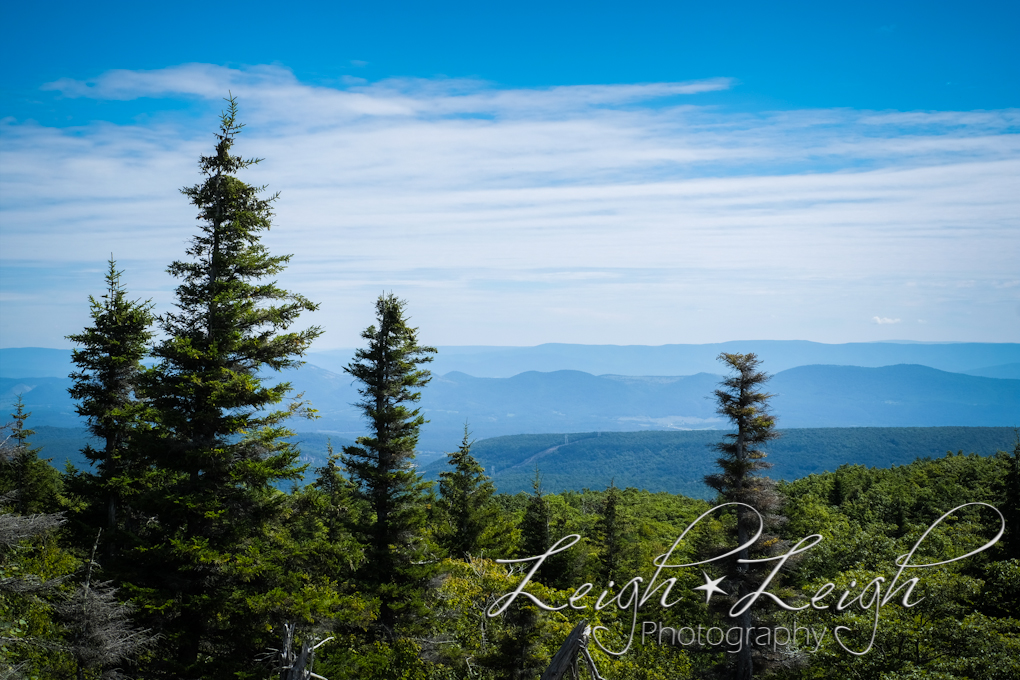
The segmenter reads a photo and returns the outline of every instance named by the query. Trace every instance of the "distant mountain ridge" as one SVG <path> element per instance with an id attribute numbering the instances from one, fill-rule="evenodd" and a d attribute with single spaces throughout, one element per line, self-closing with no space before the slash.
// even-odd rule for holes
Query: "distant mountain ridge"
<path id="1" fill-rule="evenodd" d="M 477 377 L 511 377 L 527 371 L 551 372 L 561 370 L 573 370 L 598 375 L 660 375 L 675 376 L 719 372 L 720 365 L 717 358 L 720 353 L 756 353 L 770 372 L 775 373 L 799 366 L 820 364 L 878 367 L 900 364 L 917 364 L 952 372 L 963 372 L 1020 363 L 1020 343 L 854 343 L 830 344 L 802 341 L 749 340 L 704 344 L 678 344 L 655 346 L 580 345 L 551 343 L 530 347 L 440 347 L 432 367 L 437 374 L 459 371 Z M 350 361 L 351 349 L 309 353 L 309 361 L 326 369 L 339 372 Z M 1012 377 L 1008 375 L 996 376 L 981 374 L 985 377 Z"/>
<path id="2" fill-rule="evenodd" d="M 960 372 L 968 375 L 997 378 L 1010 379 L 1020 379 L 1020 362 L 1000 365 L 983 367 Z"/>
<path id="3" fill-rule="evenodd" d="M 70 428 L 46 426 L 34 426 L 35 433 L 29 441 L 33 446 L 41 447 L 40 457 L 49 461 L 56 469 L 63 470 L 69 462 L 79 470 L 89 470 L 92 464 L 80 453 L 87 443 L 95 447 L 101 447 L 101 442 L 91 437 L 86 429 L 82 427 Z M 344 446 L 354 444 L 352 440 L 315 432 L 300 432 L 287 439 L 297 446 L 301 453 L 300 464 L 309 466 L 305 472 L 305 481 L 310 482 L 316 477 L 315 468 L 322 466 L 328 458 L 328 448 L 330 444 L 337 453 Z"/>
<path id="4" fill-rule="evenodd" d="M 942 371 L 925 366 L 907 364 L 875 368 L 844 366 L 803 366 L 778 373 L 768 384 L 768 389 L 776 395 L 771 403 L 783 427 L 843 427 L 866 426 L 872 427 L 989 426 L 1020 426 L 1020 380 L 986 378 Z"/>
<path id="5" fill-rule="evenodd" d="M 657 346 L 582 345 L 549 343 L 532 347 L 462 346 L 441 346 L 431 367 L 437 376 L 456 371 L 477 377 L 507 378 L 528 371 L 546 372 L 572 370 L 598 375 L 693 375 L 701 372 L 714 373 L 719 371 L 718 355 L 722 352 L 757 352 L 768 371 L 775 373 L 799 366 L 820 364 L 877 367 L 899 364 L 919 364 L 950 372 L 982 371 L 973 375 L 1018 379 L 1017 368 L 1020 364 L 1020 343 L 913 343 L 891 342 L 829 344 L 806 341 L 751 340 L 704 344 L 677 344 Z M 67 377 L 71 366 L 69 349 L 28 348 L 0 348 L 0 377 Z M 339 374 L 353 356 L 353 349 L 312 351 L 306 358 L 310 363 Z M 991 374 L 1000 369 L 1003 374 Z"/>
<path id="6" fill-rule="evenodd" d="M 477 378 L 457 371 L 435 377 L 424 390 L 420 406 L 428 422 L 418 445 L 426 460 L 453 449 L 459 441 L 466 423 L 479 439 L 513 434 L 554 432 L 717 429 L 727 425 L 716 413 L 712 396 L 721 376 L 705 373 L 686 376 L 596 376 L 579 371 L 527 372 L 508 378 Z M 1020 426 L 1020 380 L 988 378 L 948 372 L 914 364 L 875 368 L 819 365 L 798 367 L 777 373 L 767 387 L 775 396 L 772 403 L 781 428 L 843 427 Z M 308 365 L 284 375 L 320 413 L 318 421 L 294 421 L 290 427 L 353 439 L 365 432 L 362 414 L 352 406 L 359 397 L 350 377 Z M 19 393 L 32 413 L 31 426 L 82 427 L 67 391 L 69 378 L 0 378 L 0 400 L 10 405 Z"/>

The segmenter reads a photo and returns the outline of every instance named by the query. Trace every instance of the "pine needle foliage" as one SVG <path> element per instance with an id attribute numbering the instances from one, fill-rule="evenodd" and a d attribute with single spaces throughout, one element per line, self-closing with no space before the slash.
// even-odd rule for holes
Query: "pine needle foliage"
<path id="1" fill-rule="evenodd" d="M 1016 439 L 1012 453 L 1002 455 L 1006 462 L 1007 471 L 1004 482 L 1005 489 L 1004 502 L 1001 508 L 1006 522 L 1006 531 L 1001 549 L 1007 558 L 1020 561 L 1020 428 L 1016 432 Z"/>
<path id="2" fill-rule="evenodd" d="M 201 158 L 199 165 L 206 181 L 181 190 L 199 210 L 200 230 L 185 253 L 192 259 L 172 263 L 166 271 L 183 281 L 176 289 L 178 311 L 160 316 L 160 325 L 167 337 L 152 353 L 161 363 L 147 376 L 147 394 L 159 415 L 160 426 L 173 453 L 167 467 L 186 474 L 193 484 L 216 486 L 227 482 L 261 488 L 282 479 L 297 478 L 296 452 L 279 440 L 290 433 L 279 425 L 290 416 L 309 413 L 300 401 L 273 411 L 292 389 L 289 381 L 266 386 L 259 371 L 295 368 L 321 330 L 317 325 L 298 332 L 285 332 L 303 312 L 316 310 L 319 306 L 264 279 L 280 274 L 291 256 L 270 254 L 260 241 L 261 233 L 269 229 L 275 195 L 263 198 L 264 187 L 249 186 L 230 174 L 261 162 L 229 154 L 242 125 L 237 122 L 237 101 L 231 97 L 228 110 L 222 115 L 215 155 Z"/>
<path id="3" fill-rule="evenodd" d="M 363 577 L 367 590 L 379 598 L 379 621 L 385 636 L 393 636 L 398 622 L 411 622 L 425 611 L 421 597 L 427 582 L 436 570 L 436 558 L 430 558 L 425 534 L 430 485 L 422 481 L 412 464 L 421 426 L 427 421 L 414 406 L 420 399 L 420 389 L 430 381 L 431 373 L 419 365 L 431 362 L 436 349 L 418 344 L 418 329 L 409 326 L 406 314 L 406 302 L 389 293 L 379 297 L 376 303 L 376 322 L 361 333 L 368 346 L 357 351 L 354 360 L 343 369 L 360 384 L 358 390 L 363 399 L 355 405 L 367 419 L 369 434 L 358 438 L 355 445 L 344 447 L 343 463 L 358 487 L 358 494 L 369 510 L 356 530 L 366 548 L 366 567 Z"/>
<path id="4" fill-rule="evenodd" d="M 118 512 L 126 497 L 140 491 L 138 481 L 145 473 L 139 452 L 130 449 L 135 433 L 148 428 L 148 406 L 137 395 L 138 382 L 143 369 L 142 362 L 153 334 L 150 328 L 154 320 L 151 301 L 130 300 L 121 280 L 121 274 L 111 256 L 106 276 L 107 292 L 98 299 L 89 295 L 90 313 L 93 324 L 81 332 L 66 337 L 80 347 L 72 349 L 72 361 L 78 369 L 70 374 L 73 384 L 68 390 L 72 398 L 78 401 L 76 412 L 85 418 L 90 434 L 103 443 L 99 450 L 88 444 L 81 453 L 95 465 L 96 474 L 83 475 L 77 491 L 93 505 L 93 523 L 105 528 L 107 539 L 117 542 Z"/>
<path id="5" fill-rule="evenodd" d="M 768 411 L 768 401 L 773 395 L 758 389 L 771 378 L 767 373 L 757 370 L 761 363 L 754 354 L 731 354 L 723 353 L 719 357 L 734 373 L 722 381 L 714 393 L 718 404 L 717 413 L 727 419 L 736 428 L 736 432 L 724 436 L 724 441 L 715 446 L 724 455 L 716 460 L 722 472 L 706 476 L 706 483 L 728 501 L 750 502 L 749 495 L 754 487 L 753 476 L 760 471 L 770 468 L 772 464 L 765 461 L 766 453 L 762 447 L 780 436 L 775 430 L 775 419 Z"/>
<path id="6" fill-rule="evenodd" d="M 443 543 L 451 557 L 462 559 L 469 555 L 480 556 L 488 549 L 504 547 L 510 529 L 501 522 L 498 509 L 492 500 L 496 488 L 485 474 L 482 466 L 472 455 L 470 433 L 465 425 L 464 437 L 458 449 L 448 454 L 448 462 L 451 468 L 440 473 L 439 487 L 441 498 L 439 504 L 446 523 Z"/>
<path id="7" fill-rule="evenodd" d="M 531 557 L 543 554 L 548 550 L 552 543 L 550 522 L 551 518 L 551 511 L 548 500 L 543 492 L 540 472 L 537 466 L 532 482 L 533 493 L 527 499 L 521 524 L 520 552 L 522 557 Z M 536 573 L 536 579 L 545 584 L 550 583 L 555 575 L 550 567 L 550 561 L 546 558 Z"/>
<path id="8" fill-rule="evenodd" d="M 737 354 L 723 353 L 718 357 L 732 372 L 715 391 L 717 413 L 729 420 L 735 432 L 724 435 L 724 440 L 714 447 L 723 455 L 716 461 L 721 471 L 705 477 L 706 485 L 718 491 L 718 503 L 742 503 L 736 509 L 736 545 L 745 545 L 759 528 L 758 515 L 745 506 L 752 506 L 761 516 L 766 528 L 753 547 L 744 548 L 723 566 L 729 598 L 725 600 L 726 608 L 755 589 L 763 576 L 761 563 L 755 568 L 738 560 L 769 556 L 778 552 L 782 544 L 766 530 L 780 524 L 783 518 L 779 515 L 781 500 L 771 479 L 759 474 L 772 466 L 766 460 L 765 445 L 778 438 L 775 419 L 768 408 L 772 395 L 760 389 L 771 377 L 759 369 L 761 362 L 755 354 Z M 744 646 L 732 659 L 731 677 L 737 680 L 751 680 L 754 676 L 755 660 L 750 646 Z M 758 615 L 748 610 L 739 615 L 733 624 L 746 629 Z M 758 665 L 765 665 L 768 659 L 760 659 Z"/>
<path id="9" fill-rule="evenodd" d="M 157 415 L 153 438 L 148 442 L 149 462 L 163 477 L 159 491 L 148 496 L 149 523 L 137 554 L 139 571 L 134 582 L 147 599 L 146 608 L 165 625 L 162 673 L 190 676 L 221 671 L 236 674 L 252 663 L 265 622 L 260 597 L 273 589 L 269 550 L 284 511 L 285 496 L 274 486 L 299 477 L 298 451 L 283 439 L 292 433 L 282 424 L 287 417 L 310 413 L 300 400 L 278 407 L 291 390 L 290 382 L 267 384 L 262 372 L 294 368 L 321 330 L 317 325 L 295 333 L 287 330 L 301 314 L 318 308 L 306 298 L 278 287 L 272 278 L 281 273 L 291 256 L 270 254 L 259 238 L 270 228 L 275 195 L 265 196 L 265 187 L 248 185 L 233 175 L 260 162 L 230 153 L 241 128 L 236 100 L 231 97 L 221 119 L 214 153 L 198 161 L 204 181 L 181 190 L 198 210 L 199 230 L 186 251 L 190 259 L 173 262 L 166 271 L 181 281 L 176 290 L 176 311 L 162 315 L 158 322 L 166 337 L 151 352 L 159 363 L 143 377 L 144 393 Z"/>
<path id="10" fill-rule="evenodd" d="M 625 552 L 627 540 L 626 521 L 622 508 L 620 491 L 613 480 L 604 495 L 599 512 L 599 518 L 596 524 L 596 530 L 601 548 L 600 559 L 600 575 L 604 583 L 614 580 L 620 581 L 624 573 L 623 568 L 626 557 Z"/>
<path id="11" fill-rule="evenodd" d="M 32 446 L 29 439 L 36 432 L 25 425 L 32 412 L 25 412 L 23 399 L 19 393 L 14 404 L 13 421 L 3 427 L 4 435 L 0 443 L 0 496 L 10 495 L 14 513 L 22 515 L 56 512 L 59 508 L 62 485 L 60 475 L 49 463 L 49 459 L 42 459 L 38 455 L 43 448 Z"/>

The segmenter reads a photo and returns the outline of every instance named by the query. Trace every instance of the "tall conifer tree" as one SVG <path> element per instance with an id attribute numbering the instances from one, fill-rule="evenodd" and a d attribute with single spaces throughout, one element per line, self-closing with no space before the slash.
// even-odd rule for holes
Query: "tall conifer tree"
<path id="1" fill-rule="evenodd" d="M 550 526 L 551 514 L 548 502 L 542 489 L 540 471 L 536 466 L 535 474 L 532 483 L 533 494 L 528 498 L 521 524 L 520 552 L 522 557 L 531 557 L 543 554 L 548 550 L 552 543 Z M 554 573 L 550 566 L 550 560 L 546 559 L 536 573 L 536 579 L 547 585 L 551 582 Z"/>
<path id="2" fill-rule="evenodd" d="M 717 412 L 729 420 L 736 432 L 725 436 L 725 440 L 715 446 L 723 454 L 717 461 L 721 471 L 705 477 L 706 484 L 717 491 L 719 502 L 737 502 L 751 506 L 761 514 L 767 527 L 773 526 L 781 520 L 779 513 L 781 502 L 771 479 L 759 474 L 772 466 L 765 459 L 764 445 L 780 436 L 775 430 L 775 418 L 768 412 L 768 403 L 772 395 L 759 389 L 772 377 L 758 370 L 761 362 L 754 354 L 723 354 L 718 357 L 734 372 L 722 381 L 715 394 L 718 405 Z M 743 549 L 726 563 L 724 584 L 730 597 L 729 604 L 756 590 L 762 565 L 755 571 L 750 564 L 741 564 L 737 560 L 770 555 L 778 551 L 779 541 L 765 532 L 753 547 Z M 758 516 L 747 507 L 738 506 L 736 510 L 736 545 L 745 545 L 758 528 Z M 754 663 L 751 645 L 745 645 L 734 655 L 732 679 L 737 680 L 752 680 Z M 745 629 L 753 625 L 752 611 L 748 610 L 737 617 L 736 626 Z"/>
<path id="3" fill-rule="evenodd" d="M 439 503 L 441 512 L 447 524 L 443 539 L 444 546 L 452 558 L 463 559 L 467 555 L 479 556 L 486 549 L 507 550 L 512 528 L 506 525 L 492 499 L 496 488 L 485 474 L 484 469 L 472 455 L 470 435 L 465 425 L 464 437 L 458 450 L 448 454 L 448 462 L 452 469 L 441 472 L 439 484 L 441 499 Z"/>
<path id="4" fill-rule="evenodd" d="M 13 508 L 16 514 L 25 515 L 56 512 L 59 508 L 59 499 L 61 488 L 60 473 L 49 464 L 49 459 L 41 459 L 38 454 L 43 448 L 32 446 L 28 439 L 36 432 L 25 426 L 25 421 L 31 416 L 31 412 L 26 412 L 20 393 L 15 402 L 15 411 L 11 415 L 13 421 L 9 424 L 10 436 L 5 435 L 0 447 L 0 497 L 13 498 Z"/>
<path id="5" fill-rule="evenodd" d="M 596 528 L 600 541 L 601 550 L 600 559 L 600 574 L 606 584 L 611 580 L 622 581 L 627 539 L 625 524 L 625 520 L 621 506 L 621 494 L 613 479 L 604 495 Z"/>
<path id="6" fill-rule="evenodd" d="M 539 609 L 531 603 L 519 599 L 504 612 L 502 629 L 495 634 L 493 648 L 486 654 L 481 655 L 483 664 L 497 673 L 497 677 L 513 680 L 533 680 L 541 673 L 548 661 L 542 657 L 543 616 Z M 545 553 L 551 545 L 550 514 L 549 503 L 542 489 L 540 470 L 536 467 L 532 484 L 533 492 L 528 498 L 520 524 L 520 557 L 532 557 Z M 539 568 L 533 580 L 549 585 L 557 574 L 550 567 L 548 558 Z M 530 569 L 532 564 L 527 564 L 526 568 Z"/>
<path id="7" fill-rule="evenodd" d="M 154 320 L 149 301 L 129 300 L 114 261 L 111 257 L 106 277 L 107 291 L 99 300 L 89 295 L 90 311 L 93 325 L 67 338 L 81 347 L 72 350 L 72 360 L 78 370 L 69 375 L 74 382 L 68 390 L 72 398 L 78 400 L 77 413 L 86 418 L 90 433 L 102 443 L 99 449 L 87 444 L 82 453 L 96 466 L 96 474 L 82 475 L 80 492 L 93 506 L 92 523 L 102 528 L 110 549 L 118 543 L 118 512 L 126 496 L 141 491 L 139 480 L 146 474 L 137 445 L 131 451 L 132 440 L 138 430 L 147 428 L 148 408 L 136 394 L 144 356 L 153 334 L 150 328 Z"/>
<path id="8" fill-rule="evenodd" d="M 317 305 L 276 285 L 272 278 L 281 273 L 291 256 L 271 255 L 259 239 L 270 228 L 274 196 L 263 196 L 265 187 L 250 186 L 233 175 L 259 162 L 231 154 L 236 135 L 241 131 L 234 97 L 221 117 L 214 154 L 199 159 L 203 182 L 181 190 L 198 210 L 200 229 L 186 252 L 190 260 L 173 262 L 167 271 L 182 281 L 176 290 L 176 311 L 159 317 L 166 338 L 152 352 L 159 363 L 143 378 L 144 391 L 156 413 L 155 439 L 149 443 L 150 462 L 164 475 L 163 488 L 149 497 L 147 543 L 137 553 L 139 569 L 135 583 L 163 635 L 159 671 L 170 677 L 232 676 L 251 666 L 268 628 L 267 609 L 259 600 L 273 589 L 264 552 L 279 524 L 285 497 L 273 485 L 299 477 L 298 452 L 282 439 L 290 434 L 282 421 L 304 409 L 299 401 L 277 409 L 292 387 L 286 381 L 267 386 L 261 372 L 295 367 L 321 330 L 314 326 L 300 332 L 285 332 L 303 312 L 315 310 Z"/>
<path id="9" fill-rule="evenodd" d="M 379 620 L 385 636 L 393 636 L 398 623 L 412 620 L 423 612 L 422 593 L 427 581 L 436 569 L 428 556 L 425 535 L 428 486 L 415 471 L 412 464 L 421 426 L 426 422 L 419 409 L 411 407 L 421 399 L 419 389 L 429 382 L 431 374 L 419 365 L 431 361 L 436 349 L 418 344 L 417 329 L 409 326 L 405 313 L 406 302 L 390 294 L 380 296 L 376 303 L 376 325 L 369 326 L 361 335 L 368 344 L 344 370 L 359 382 L 362 399 L 357 405 L 368 421 L 369 435 L 358 438 L 355 446 L 344 447 L 343 463 L 350 472 L 369 511 L 357 529 L 366 547 L 366 560 L 363 574 L 365 585 L 380 601 Z"/>
<path id="10" fill-rule="evenodd" d="M 1005 496 L 1002 510 L 1006 524 L 1006 528 L 1002 548 L 1007 559 L 1020 560 L 1020 430 L 1015 430 L 1016 439 L 1012 453 L 1006 456 Z"/>

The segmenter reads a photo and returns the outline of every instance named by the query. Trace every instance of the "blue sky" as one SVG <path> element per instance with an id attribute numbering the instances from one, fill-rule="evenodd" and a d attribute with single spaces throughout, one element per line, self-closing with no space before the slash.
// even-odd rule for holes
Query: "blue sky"
<path id="1" fill-rule="evenodd" d="M 243 179 L 281 191 L 270 247 L 295 254 L 283 283 L 323 303 L 312 321 L 327 328 L 320 348 L 356 346 L 378 292 L 391 290 L 406 298 L 424 339 L 435 344 L 658 344 L 741 339 L 1015 341 L 1020 335 L 1020 110 L 1020 12 L 1016 3 L 483 3 L 382 3 L 301 5 L 177 3 L 7 4 L 0 15 L 0 246 L 0 346 L 61 346 L 87 322 L 86 296 L 101 291 L 103 263 L 112 250 L 132 291 L 168 309 L 174 283 L 163 270 L 182 253 L 194 226 L 193 211 L 176 189 L 198 181 L 195 160 L 207 150 L 226 91 L 237 94 L 247 126 L 237 148 L 267 160 Z"/>

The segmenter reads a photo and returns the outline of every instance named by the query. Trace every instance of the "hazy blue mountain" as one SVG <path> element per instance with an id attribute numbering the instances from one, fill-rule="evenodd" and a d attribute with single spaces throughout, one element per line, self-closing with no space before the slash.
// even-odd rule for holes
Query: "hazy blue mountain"
<path id="1" fill-rule="evenodd" d="M 13 411 L 14 402 L 20 394 L 26 410 L 32 414 L 27 426 L 34 428 L 38 425 L 65 427 L 77 427 L 82 424 L 75 410 L 75 404 L 66 390 L 72 385 L 70 378 L 44 377 L 42 378 L 0 378 L 0 424 L 9 421 L 7 414 Z"/>
<path id="2" fill-rule="evenodd" d="M 478 377 L 510 377 L 529 371 L 550 372 L 569 369 L 596 375 L 693 375 L 701 372 L 714 373 L 721 369 L 716 358 L 720 352 L 755 352 L 764 360 L 766 368 L 773 373 L 799 366 L 818 364 L 876 367 L 906 363 L 923 365 L 946 371 L 968 373 L 985 377 L 1020 378 L 1020 343 L 860 343 L 828 344 L 803 341 L 735 341 L 699 345 L 627 346 L 605 345 L 545 344 L 532 347 L 442 346 L 431 367 L 435 374 L 442 375 L 455 371 Z M 71 369 L 70 350 L 39 348 L 0 348 L 0 377 L 66 377 Z M 307 358 L 310 363 L 339 374 L 352 359 L 353 349 L 310 352 Z"/>
<path id="3" fill-rule="evenodd" d="M 471 451 L 492 478 L 498 490 L 505 493 L 529 492 L 536 467 L 541 471 L 543 488 L 550 492 L 588 488 L 603 489 L 612 481 L 619 487 L 633 487 L 706 498 L 713 494 L 703 483 L 703 476 L 714 471 L 717 456 L 712 446 L 721 440 L 723 431 L 648 432 L 518 435 L 476 441 Z M 781 438 L 769 445 L 767 460 L 775 466 L 768 473 L 774 479 L 792 480 L 809 474 L 835 470 L 842 464 L 859 464 L 874 468 L 905 464 L 923 456 L 938 457 L 949 451 L 991 455 L 997 450 L 1011 450 L 1016 437 L 1012 428 L 935 427 L 931 428 L 824 428 L 783 430 Z M 423 468 L 428 478 L 435 479 L 448 466 L 445 460 L 436 460 Z"/>
<path id="4" fill-rule="evenodd" d="M 704 373 L 673 377 L 597 376 L 577 371 L 531 372 L 508 378 L 479 378 L 457 372 L 435 377 L 424 390 L 420 405 L 429 423 L 424 429 L 420 445 L 426 459 L 452 449 L 459 442 L 465 422 L 479 439 L 513 434 L 574 431 L 612 431 L 714 429 L 726 425 L 715 413 L 711 396 L 721 376 Z M 804 366 L 777 373 L 769 385 L 780 427 L 837 427 L 1020 426 L 1020 380 L 998 379 L 947 372 L 913 364 L 875 368 L 839 366 Z M 319 431 L 352 440 L 364 432 L 363 418 L 352 405 L 359 397 L 350 377 L 309 365 L 281 374 L 320 412 L 317 420 L 290 423 L 296 431 Z M 32 416 L 31 425 L 81 427 L 66 389 L 71 384 L 68 378 L 0 379 L 0 396 L 9 406 L 19 392 Z"/>
<path id="5" fill-rule="evenodd" d="M 458 439 L 466 420 L 478 439 L 510 434 L 576 431 L 692 430 L 725 427 L 725 423 L 717 416 L 711 396 L 721 377 L 705 373 L 681 377 L 652 377 L 596 376 L 571 370 L 548 373 L 528 372 L 507 379 L 478 378 L 454 372 L 433 380 L 423 393 L 422 407 L 430 421 L 423 436 L 422 448 L 433 452 L 449 450 Z M 1011 426 L 1020 424 L 1020 381 L 985 378 L 941 371 L 923 366 L 904 365 L 875 368 L 835 366 L 805 366 L 778 373 L 769 385 L 780 427 L 818 427 Z"/>
<path id="6" fill-rule="evenodd" d="M 88 470 L 91 463 L 80 453 L 86 444 L 99 445 L 98 441 L 90 437 L 85 429 L 80 427 L 72 428 L 41 426 L 33 426 L 35 433 L 30 440 L 31 445 L 42 447 L 41 457 L 49 460 L 54 467 L 63 470 L 68 462 L 81 470 Z M 305 473 L 306 480 L 310 482 L 315 478 L 314 468 L 322 465 L 328 458 L 328 443 L 331 443 L 335 451 L 339 452 L 343 446 L 355 443 L 349 439 L 318 432 L 300 432 L 287 439 L 298 445 L 301 451 L 301 462 L 309 466 Z"/>
<path id="7" fill-rule="evenodd" d="M 774 373 L 798 366 L 822 364 L 876 367 L 907 363 L 924 365 L 946 371 L 961 372 L 992 366 L 1020 362 L 1020 343 L 861 343 L 827 344 L 804 341 L 772 341 L 762 340 L 689 345 L 640 346 L 546 344 L 530 347 L 440 347 L 431 369 L 440 375 L 456 371 L 479 377 L 510 377 L 528 371 L 549 372 L 563 370 L 581 371 L 595 375 L 609 374 L 628 375 L 691 375 L 702 372 L 716 373 L 721 370 L 716 357 L 722 352 L 755 352 L 763 359 L 766 369 Z M 351 360 L 352 349 L 310 353 L 309 362 L 338 373 Z"/>
<path id="8" fill-rule="evenodd" d="M 29 423 L 25 423 L 30 426 L 36 432 L 29 440 L 31 445 L 42 448 L 39 454 L 41 458 L 48 459 L 53 466 L 60 470 L 64 470 L 68 461 L 79 469 L 87 469 L 90 465 L 88 460 L 81 454 L 81 450 L 89 443 L 97 447 L 100 442 L 89 436 L 87 430 L 81 427 L 54 427 Z"/>
<path id="9" fill-rule="evenodd" d="M 1020 381 L 979 377 L 941 371 L 924 366 L 898 365 L 879 368 L 867 368 L 847 366 L 803 366 L 778 373 L 768 385 L 768 390 L 776 395 L 772 405 L 783 427 L 912 426 L 1020 426 Z"/>
<path id="10" fill-rule="evenodd" d="M 51 377 L 66 378 L 72 370 L 71 355 L 71 349 L 29 348 L 0 348 L 0 378 Z"/>
<path id="11" fill-rule="evenodd" d="M 775 375 L 769 386 L 780 427 L 790 430 L 779 449 L 791 455 L 776 468 L 780 477 L 791 478 L 851 461 L 884 466 L 942 452 L 945 448 L 990 451 L 989 431 L 1001 440 L 1005 428 L 1020 425 L 1020 344 L 961 343 L 955 344 L 855 343 L 836 345 L 795 341 L 744 341 L 703 345 L 632 346 L 542 345 L 535 347 L 443 347 L 431 367 L 435 379 L 423 390 L 422 409 L 428 421 L 420 442 L 419 464 L 425 467 L 458 445 L 466 422 L 494 470 L 502 490 L 526 489 L 536 461 L 565 480 L 547 479 L 549 489 L 604 486 L 615 474 L 619 485 L 702 494 L 701 478 L 715 458 L 705 455 L 705 445 L 718 439 L 723 422 L 716 414 L 712 394 L 719 381 L 718 353 L 756 351 Z M 19 393 L 32 414 L 29 423 L 56 466 L 75 460 L 86 436 L 69 395 L 70 349 L 0 348 L 0 423 Z M 292 422 L 308 461 L 324 461 L 327 437 L 339 448 L 365 432 L 362 415 L 352 405 L 360 396 L 342 367 L 351 360 L 351 350 L 313 353 L 304 367 L 267 378 L 287 380 L 318 410 L 318 420 Z M 565 432 L 592 432 L 587 440 L 556 449 Z M 891 427 L 908 428 L 914 434 L 881 434 Z M 863 428 L 870 430 L 808 430 L 799 428 Z M 507 443 L 504 436 L 531 433 Z"/>
<path id="12" fill-rule="evenodd" d="M 993 366 L 989 366 L 960 372 L 970 375 L 993 378 L 1008 379 L 1020 379 L 1020 363 L 1011 363 Z"/>
<path id="13" fill-rule="evenodd" d="M 423 394 L 422 404 L 433 423 L 463 423 L 468 418 L 472 429 L 482 431 L 514 429 L 525 423 L 529 426 L 525 431 L 563 431 L 562 423 L 591 426 L 582 429 L 637 429 L 641 427 L 689 429 L 716 427 L 721 423 L 710 401 L 706 399 L 719 382 L 720 376 L 703 373 L 691 376 L 661 377 L 597 376 L 577 371 L 558 371 L 547 373 L 531 371 L 509 378 L 477 378 L 456 371 L 434 379 Z"/>

